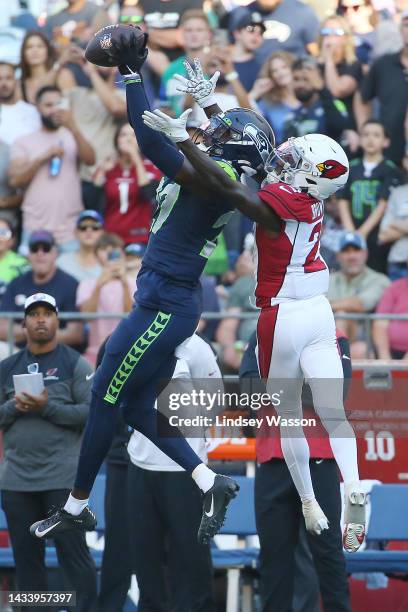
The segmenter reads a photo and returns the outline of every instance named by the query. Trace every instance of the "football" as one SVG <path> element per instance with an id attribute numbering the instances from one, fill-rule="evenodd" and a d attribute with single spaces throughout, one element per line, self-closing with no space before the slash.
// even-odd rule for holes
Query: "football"
<path id="1" fill-rule="evenodd" d="M 125 39 L 127 48 L 132 42 L 132 46 L 143 48 L 146 43 L 146 35 L 138 26 L 119 24 L 107 26 L 98 31 L 89 42 L 85 51 L 85 58 L 90 62 L 98 66 L 111 67 L 117 66 L 121 63 L 118 53 L 120 47 Z"/>

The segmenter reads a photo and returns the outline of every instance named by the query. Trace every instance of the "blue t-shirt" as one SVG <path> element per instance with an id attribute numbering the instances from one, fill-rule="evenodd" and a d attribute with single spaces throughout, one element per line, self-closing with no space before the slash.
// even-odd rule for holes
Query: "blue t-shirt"
<path id="1" fill-rule="evenodd" d="M 295 109 L 283 103 L 269 103 L 259 99 L 258 104 L 259 108 L 265 118 L 269 123 L 274 131 L 276 143 L 279 144 L 284 141 L 285 137 L 284 128 L 286 122 Z"/>
<path id="2" fill-rule="evenodd" d="M 249 60 L 242 62 L 235 62 L 234 67 L 238 74 L 241 82 L 246 91 L 249 92 L 252 88 L 256 79 L 257 79 L 262 63 L 259 57 L 257 56 Z"/>
<path id="3" fill-rule="evenodd" d="M 41 284 L 34 282 L 32 270 L 24 274 L 10 282 L 3 296 L 1 304 L 1 311 L 6 312 L 23 312 L 25 299 L 35 293 L 47 293 L 55 298 L 59 312 L 72 312 L 77 311 L 76 302 L 76 293 L 78 282 L 70 275 L 57 268 L 54 276 L 48 282 Z M 64 328 L 68 322 L 61 320 L 60 327 Z"/>
<path id="4" fill-rule="evenodd" d="M 288 51 L 297 56 L 307 55 L 306 46 L 312 42 L 316 41 L 319 29 L 319 22 L 317 17 L 312 8 L 306 4 L 298 0 L 285 0 L 278 4 L 274 10 L 263 8 L 255 1 L 247 6 L 248 12 L 259 12 L 262 16 L 266 30 L 264 34 L 264 42 L 257 52 L 257 54 L 263 63 L 271 53 L 280 50 Z"/>

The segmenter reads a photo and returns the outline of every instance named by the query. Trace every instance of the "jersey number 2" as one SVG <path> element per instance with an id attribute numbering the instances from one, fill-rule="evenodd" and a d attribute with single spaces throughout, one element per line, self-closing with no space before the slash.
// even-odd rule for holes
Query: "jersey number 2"
<path id="1" fill-rule="evenodd" d="M 322 223 L 320 220 L 313 228 L 309 240 L 309 244 L 313 243 L 313 246 L 306 259 L 304 265 L 304 273 L 311 273 L 316 272 L 327 269 L 324 262 L 318 254 L 319 247 L 320 243 L 320 239 L 322 228 Z"/>

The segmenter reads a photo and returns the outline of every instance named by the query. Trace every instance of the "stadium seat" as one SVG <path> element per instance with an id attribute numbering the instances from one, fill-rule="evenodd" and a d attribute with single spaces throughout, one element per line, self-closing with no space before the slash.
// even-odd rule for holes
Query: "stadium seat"
<path id="1" fill-rule="evenodd" d="M 369 549 L 369 545 L 393 541 L 408 542 L 408 523 L 407 519 L 408 497 L 408 486 L 404 484 L 385 484 L 374 486 L 371 492 L 371 515 L 367 535 L 367 549 L 353 554 L 345 554 L 348 573 L 367 572 L 383 572 L 387 574 L 396 574 L 401 573 L 408 574 L 408 550 L 387 550 Z"/>
<path id="2" fill-rule="evenodd" d="M 211 551 L 213 564 L 216 569 L 225 569 L 227 573 L 227 599 L 226 612 L 235 612 L 239 609 L 240 585 L 241 570 L 247 568 L 253 569 L 257 567 L 259 552 L 259 548 L 246 546 L 246 538 L 257 535 L 254 508 L 254 479 L 245 477 L 233 477 L 241 488 L 238 495 L 229 506 L 225 522 L 220 532 L 220 536 L 225 535 L 236 536 L 234 548 L 225 549 L 213 547 Z M 241 594 L 245 602 L 241 608 L 247 611 L 252 610 L 252 589 L 247 589 Z M 217 542 L 222 538 L 216 536 Z"/>

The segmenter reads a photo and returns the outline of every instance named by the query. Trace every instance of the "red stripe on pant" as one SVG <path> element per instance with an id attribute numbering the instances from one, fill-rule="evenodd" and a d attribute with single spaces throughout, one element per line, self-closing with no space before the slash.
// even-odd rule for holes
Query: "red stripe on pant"
<path id="1" fill-rule="evenodd" d="M 277 317 L 279 309 L 279 304 L 262 310 L 258 320 L 257 329 L 258 355 L 258 361 L 261 378 L 268 378 L 272 354 L 274 337 Z"/>

